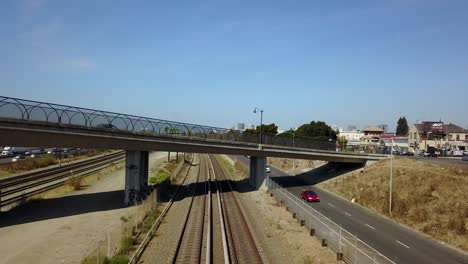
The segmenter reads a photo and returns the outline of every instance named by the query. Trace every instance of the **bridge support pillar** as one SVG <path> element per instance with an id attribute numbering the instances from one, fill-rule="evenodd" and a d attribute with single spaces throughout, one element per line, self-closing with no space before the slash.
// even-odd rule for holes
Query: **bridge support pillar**
<path id="1" fill-rule="evenodd" d="M 149 151 L 138 151 L 130 150 L 126 152 L 126 163 L 125 186 L 125 195 L 124 202 L 126 206 L 134 204 L 139 200 L 143 199 L 148 188 L 148 173 Z"/>
<path id="2" fill-rule="evenodd" d="M 256 189 L 260 188 L 264 182 L 265 181 L 266 173 L 266 157 L 257 157 L 251 156 L 250 159 L 250 177 L 249 182 L 251 186 L 252 187 Z"/>

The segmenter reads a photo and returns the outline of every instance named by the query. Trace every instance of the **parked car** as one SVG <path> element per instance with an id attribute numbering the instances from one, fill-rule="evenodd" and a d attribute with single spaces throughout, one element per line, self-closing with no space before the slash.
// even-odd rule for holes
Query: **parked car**
<path id="1" fill-rule="evenodd" d="M 48 154 L 55 154 L 60 153 L 60 150 L 57 148 L 53 148 L 55 149 L 48 150 L 47 153 Z"/>
<path id="2" fill-rule="evenodd" d="M 266 173 L 270 173 L 271 171 L 270 167 L 267 165 L 266 166 Z"/>
<path id="3" fill-rule="evenodd" d="M 309 202 L 320 202 L 319 196 L 313 191 L 311 190 L 305 190 L 301 192 L 301 198 Z"/>
<path id="4" fill-rule="evenodd" d="M 17 162 L 17 161 L 25 159 L 25 156 L 23 155 L 18 155 L 12 158 L 12 162 Z"/>
<path id="5" fill-rule="evenodd" d="M 468 161 L 468 152 L 465 152 L 463 155 L 462 160 L 464 161 Z"/>

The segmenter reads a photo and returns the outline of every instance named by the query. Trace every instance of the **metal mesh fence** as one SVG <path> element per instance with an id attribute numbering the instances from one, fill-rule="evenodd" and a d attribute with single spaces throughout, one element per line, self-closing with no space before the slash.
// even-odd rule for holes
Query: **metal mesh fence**
<path id="1" fill-rule="evenodd" d="M 82 260 L 82 264 L 101 264 L 105 263 L 106 258 L 109 258 L 113 256 L 122 254 L 127 255 L 133 246 L 134 238 L 140 231 L 141 224 L 146 216 L 156 205 L 157 190 L 153 190 L 141 203 L 131 207 L 128 216 L 121 218 L 122 222 L 118 226 L 106 233 L 101 233 L 101 239 L 95 242 L 91 251 L 86 258 Z"/>
<path id="2" fill-rule="evenodd" d="M 71 106 L 0 96 L 0 118 L 27 121 L 36 121 L 59 125 L 70 125 L 114 131 L 127 131 L 139 133 L 147 135 L 154 135 L 174 137 L 183 137 L 191 139 L 204 140 L 214 140 L 226 142 L 240 142 L 256 144 L 260 143 L 260 137 L 258 133 L 242 132 L 236 130 L 209 126 L 185 123 L 139 116 L 125 114 Z M 263 134 L 262 143 L 268 145 L 314 149 L 331 150 L 335 150 L 335 142 L 320 141 L 267 134 Z"/>
<path id="3" fill-rule="evenodd" d="M 327 246 L 337 253 L 343 253 L 343 261 L 350 263 L 370 263 L 389 264 L 394 262 L 389 259 L 331 220 L 319 212 L 307 205 L 307 203 L 295 195 L 283 188 L 278 183 L 274 182 L 271 178 L 267 178 L 266 181 L 269 191 L 273 194 L 275 198 L 283 203 L 290 210 L 295 213 L 297 218 L 304 221 L 304 223 L 309 229 L 314 230 L 315 234 L 326 242 Z"/>

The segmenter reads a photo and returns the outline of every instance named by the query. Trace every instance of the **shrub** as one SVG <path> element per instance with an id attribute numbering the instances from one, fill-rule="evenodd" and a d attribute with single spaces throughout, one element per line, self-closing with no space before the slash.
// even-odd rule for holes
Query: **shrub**
<path id="1" fill-rule="evenodd" d="M 130 261 L 129 260 L 128 256 L 121 255 L 117 255 L 115 256 L 114 256 L 109 259 L 107 259 L 105 263 L 112 264 L 126 264 Z"/>
<path id="2" fill-rule="evenodd" d="M 122 239 L 121 245 L 120 254 L 128 254 L 133 246 L 133 244 L 134 240 L 132 236 L 124 236 Z"/>
<path id="3" fill-rule="evenodd" d="M 81 264 L 94 264 L 98 263 L 98 259 L 97 256 L 93 256 L 91 257 L 87 257 L 81 261 Z M 107 257 L 103 256 L 100 259 L 99 263 L 109 263 L 106 261 L 108 261 Z"/>
<path id="4" fill-rule="evenodd" d="M 157 175 L 155 176 L 151 176 L 149 180 L 151 184 L 159 184 L 169 179 L 170 179 L 171 174 L 170 173 L 167 169 L 162 168 L 157 171 Z"/>
<path id="5" fill-rule="evenodd" d="M 152 176 L 151 178 L 150 176 L 149 182 L 152 184 L 156 184 L 157 182 L 157 177 L 156 176 Z"/>
<path id="6" fill-rule="evenodd" d="M 67 181 L 67 185 L 71 186 L 73 189 L 74 190 L 80 190 L 82 186 L 82 178 L 80 177 L 73 177 L 71 178 Z"/>
<path id="7" fill-rule="evenodd" d="M 313 258 L 309 256 L 307 256 L 303 258 L 303 263 L 306 264 L 313 264 L 314 262 Z"/>
<path id="8" fill-rule="evenodd" d="M 18 161 L 10 165 L 7 170 L 14 173 L 15 172 L 32 170 L 53 165 L 58 163 L 57 159 L 56 158 L 52 156 L 46 155 L 47 156 L 42 156 L 34 158 L 26 158 L 28 159 Z"/>
<path id="9" fill-rule="evenodd" d="M 457 215 L 453 217 L 449 217 L 448 228 L 453 231 L 458 235 L 465 235 L 466 233 L 465 223 L 465 219 L 464 217 L 460 215 Z"/>

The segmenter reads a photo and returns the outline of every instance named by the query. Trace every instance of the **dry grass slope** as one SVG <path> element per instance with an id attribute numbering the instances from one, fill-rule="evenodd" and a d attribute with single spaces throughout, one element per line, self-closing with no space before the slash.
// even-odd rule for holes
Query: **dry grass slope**
<path id="1" fill-rule="evenodd" d="M 394 161 L 394 170 L 392 218 L 427 234 L 439 240 L 447 242 L 468 251 L 468 166 L 456 166 L 438 165 L 407 159 L 399 159 Z M 389 216 L 389 161 L 385 160 L 361 171 L 322 183 L 320 186 L 349 199 L 355 198 L 356 202 L 381 214 Z"/>

